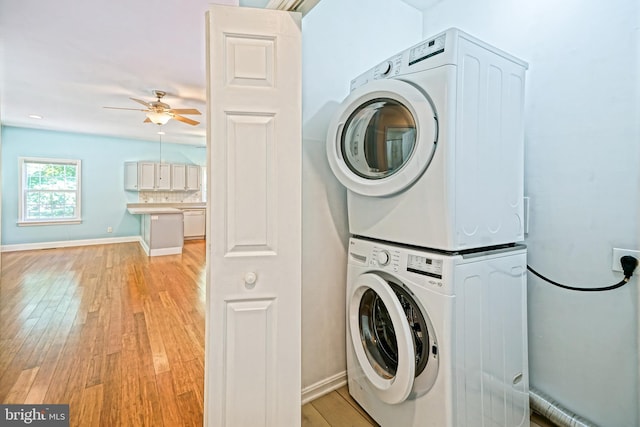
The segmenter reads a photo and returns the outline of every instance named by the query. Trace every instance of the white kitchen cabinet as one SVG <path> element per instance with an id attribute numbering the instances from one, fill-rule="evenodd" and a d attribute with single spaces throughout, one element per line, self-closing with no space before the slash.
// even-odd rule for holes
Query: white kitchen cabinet
<path id="1" fill-rule="evenodd" d="M 156 183 L 155 164 L 150 162 L 138 162 L 138 190 L 154 190 L 156 187 Z"/>
<path id="2" fill-rule="evenodd" d="M 196 191 L 200 190 L 201 186 L 200 179 L 201 173 L 200 166 L 196 165 L 186 165 L 186 191 Z"/>
<path id="3" fill-rule="evenodd" d="M 155 163 L 156 169 L 156 190 L 171 190 L 171 165 L 167 163 Z"/>
<path id="4" fill-rule="evenodd" d="M 152 162 L 125 162 L 125 176 L 124 180 L 125 186 L 125 190 L 142 191 L 155 189 L 155 164 Z"/>
<path id="5" fill-rule="evenodd" d="M 125 190 L 129 190 L 138 191 L 138 162 L 125 162 L 124 184 Z"/>
<path id="6" fill-rule="evenodd" d="M 125 176 L 124 180 L 125 186 L 125 190 L 140 191 L 171 190 L 171 165 L 167 163 L 143 162 L 125 162 Z"/>
<path id="7" fill-rule="evenodd" d="M 205 238 L 205 209 L 183 209 L 184 221 L 184 240 L 195 239 L 201 239 Z"/>
<path id="8" fill-rule="evenodd" d="M 171 190 L 178 191 L 184 191 L 186 188 L 186 171 L 187 169 L 185 164 L 171 164 Z"/>

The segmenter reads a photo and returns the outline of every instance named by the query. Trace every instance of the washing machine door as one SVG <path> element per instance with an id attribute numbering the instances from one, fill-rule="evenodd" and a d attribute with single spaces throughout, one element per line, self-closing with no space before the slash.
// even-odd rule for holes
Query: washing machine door
<path id="1" fill-rule="evenodd" d="M 427 94 L 415 86 L 407 82 L 395 79 L 385 79 L 371 82 L 354 90 L 342 103 L 330 124 L 327 137 L 327 155 L 332 171 L 341 183 L 350 190 L 365 196 L 381 196 L 392 195 L 405 189 L 414 183 L 426 170 L 435 152 L 438 134 L 437 118 L 435 110 Z"/>
<path id="2" fill-rule="evenodd" d="M 396 404 L 405 401 L 411 392 L 416 372 L 416 359 L 412 335 L 402 306 L 389 284 L 381 277 L 373 273 L 360 275 L 348 297 L 349 329 L 355 354 L 359 364 L 377 396 L 380 400 L 389 404 Z"/>

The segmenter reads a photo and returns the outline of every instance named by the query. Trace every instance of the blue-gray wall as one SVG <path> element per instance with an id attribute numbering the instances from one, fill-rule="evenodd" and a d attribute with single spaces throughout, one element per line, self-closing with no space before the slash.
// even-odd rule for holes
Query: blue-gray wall
<path id="1" fill-rule="evenodd" d="M 139 218 L 126 212 L 126 204 L 137 201 L 137 193 L 124 191 L 124 162 L 142 160 L 158 161 L 160 157 L 159 142 L 120 139 L 93 135 L 58 132 L 2 126 L 2 245 L 6 245 L 133 236 L 139 235 Z M 73 224 L 18 227 L 18 182 L 19 178 L 18 157 L 34 157 L 76 159 L 82 160 L 82 224 Z M 162 159 L 167 162 L 206 164 L 206 148 L 179 144 L 162 143 Z M 113 227 L 113 233 L 107 233 L 107 227 Z"/>

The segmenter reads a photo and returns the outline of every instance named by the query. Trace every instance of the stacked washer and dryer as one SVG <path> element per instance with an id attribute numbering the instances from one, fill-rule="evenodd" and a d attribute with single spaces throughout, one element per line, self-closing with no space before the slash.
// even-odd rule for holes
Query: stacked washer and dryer
<path id="1" fill-rule="evenodd" d="M 347 299 L 347 369 L 350 394 L 380 425 L 398 427 L 427 426 L 439 427 L 524 426 L 529 423 L 526 305 L 526 248 L 518 243 L 524 239 L 523 212 L 523 95 L 527 64 L 457 29 L 449 29 L 392 57 L 352 81 L 351 92 L 339 108 L 330 125 L 327 140 L 327 156 L 333 172 L 347 189 L 350 238 L 348 252 Z"/>

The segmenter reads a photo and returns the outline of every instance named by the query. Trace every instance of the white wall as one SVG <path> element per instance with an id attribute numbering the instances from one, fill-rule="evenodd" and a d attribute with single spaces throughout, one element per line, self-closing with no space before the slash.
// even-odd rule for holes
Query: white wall
<path id="1" fill-rule="evenodd" d="M 303 271 L 302 331 L 303 335 L 302 360 L 302 380 L 303 390 L 345 372 L 345 302 L 346 250 L 348 232 L 345 190 L 332 175 L 326 159 L 325 142 L 328 123 L 339 102 L 348 94 L 350 80 L 388 57 L 419 41 L 422 35 L 422 16 L 419 11 L 398 0 L 322 0 L 303 20 Z"/>
<path id="2" fill-rule="evenodd" d="M 640 130 L 638 124 L 640 100 L 639 37 L 638 28 L 640 7 L 637 0 L 577 0 L 528 2 L 508 0 L 444 0 L 424 11 L 424 37 L 452 26 L 456 26 L 529 62 L 526 92 L 526 123 L 525 194 L 531 197 L 530 232 L 528 236 L 529 264 L 541 272 L 562 283 L 593 287 L 618 282 L 622 276 L 611 271 L 612 247 L 639 248 L 638 219 L 640 215 Z M 601 426 L 638 426 L 638 311 L 637 278 L 623 289 L 606 293 L 578 293 L 557 289 L 529 275 L 529 332 L 531 385 L 560 401 L 565 406 Z"/>

